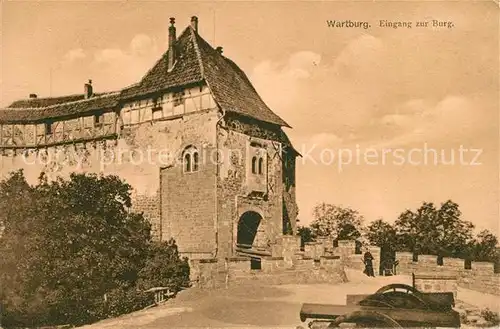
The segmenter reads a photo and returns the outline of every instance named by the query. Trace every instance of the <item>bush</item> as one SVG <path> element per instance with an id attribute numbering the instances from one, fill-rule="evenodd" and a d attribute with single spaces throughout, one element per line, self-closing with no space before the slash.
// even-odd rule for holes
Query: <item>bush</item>
<path id="1" fill-rule="evenodd" d="M 484 309 L 486 310 L 481 311 L 481 315 L 488 323 L 488 325 L 493 326 L 498 326 L 500 323 L 500 316 L 498 312 L 495 312 L 488 309 Z"/>
<path id="2" fill-rule="evenodd" d="M 153 298 L 139 291 L 151 285 L 167 285 L 176 291 L 189 280 L 189 268 L 186 260 L 180 260 L 174 240 L 158 245 L 152 242 L 149 223 L 139 214 L 129 212 L 131 187 L 123 182 L 118 177 L 81 174 L 72 174 L 69 180 L 59 180 L 49 183 L 42 175 L 37 186 L 29 186 L 21 170 L 0 183 L 0 227 L 4 228 L 0 240 L 0 299 L 2 303 L 2 325 L 6 328 L 14 326 L 37 326 L 70 324 L 79 325 L 137 310 L 152 303 Z"/>
<path id="3" fill-rule="evenodd" d="M 101 318 L 113 317 L 128 313 L 134 311 L 142 309 L 150 305 L 154 304 L 154 299 L 153 295 L 144 292 L 140 290 L 134 289 L 129 289 L 121 287 L 113 290 L 110 293 L 106 294 L 107 298 L 106 302 L 102 303 L 103 312 Z"/>
<path id="4" fill-rule="evenodd" d="M 170 288 L 172 292 L 176 293 L 183 288 L 189 286 L 190 278 L 189 280 L 190 270 L 187 258 L 180 259 L 175 241 L 172 239 L 162 243 L 156 243 L 151 246 L 148 259 L 139 274 L 138 286 L 145 290 L 155 287 L 166 287 Z"/>

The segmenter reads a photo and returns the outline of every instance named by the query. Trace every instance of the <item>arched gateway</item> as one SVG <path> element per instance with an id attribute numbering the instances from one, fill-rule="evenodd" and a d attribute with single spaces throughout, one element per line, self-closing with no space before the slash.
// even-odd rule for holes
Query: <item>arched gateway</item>
<path id="1" fill-rule="evenodd" d="M 262 220 L 262 216 L 258 213 L 253 211 L 248 211 L 242 214 L 238 222 L 237 233 L 237 243 L 238 247 L 247 248 L 251 248 L 255 243 L 256 238 L 259 226 Z"/>

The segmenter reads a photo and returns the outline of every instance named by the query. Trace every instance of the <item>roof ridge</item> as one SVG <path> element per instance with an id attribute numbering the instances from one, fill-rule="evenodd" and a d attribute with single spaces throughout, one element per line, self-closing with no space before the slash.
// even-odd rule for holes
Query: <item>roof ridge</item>
<path id="1" fill-rule="evenodd" d="M 68 97 L 72 97 L 81 96 L 85 94 L 83 93 L 76 93 L 72 94 L 69 94 L 60 96 L 56 96 L 52 97 L 53 96 L 45 97 L 27 98 L 22 98 L 15 101 L 13 102 L 20 101 L 29 101 L 33 100 L 35 101 L 53 99 L 64 98 Z"/>
<path id="2" fill-rule="evenodd" d="M 140 81 L 135 84 L 121 89 L 122 90 L 124 90 L 133 87 L 133 86 L 142 84 L 143 81 L 151 72 L 163 59 L 169 55 L 169 48 L 167 48 L 167 49 L 154 64 L 148 70 L 141 78 Z M 176 39 L 176 42 L 183 36 L 190 27 L 189 25 L 188 27 L 186 27 Z"/>
<path id="3" fill-rule="evenodd" d="M 197 33 L 192 26 L 189 26 L 191 33 L 191 37 L 195 50 L 199 64 L 200 68 L 201 74 L 202 79 L 205 79 L 204 67 L 202 58 L 198 43 L 198 35 Z"/>
<path id="4" fill-rule="evenodd" d="M 116 96 L 120 94 L 120 91 L 113 91 L 115 92 L 110 92 L 102 94 L 89 98 L 75 101 L 60 103 L 42 107 L 33 107 L 11 108 L 8 107 L 4 108 L 0 108 L 0 110 L 11 110 L 15 111 L 28 110 L 32 110 L 37 111 L 55 108 L 64 105 L 69 105 L 82 103 L 90 101 L 97 99 L 100 99 L 108 97 Z"/>

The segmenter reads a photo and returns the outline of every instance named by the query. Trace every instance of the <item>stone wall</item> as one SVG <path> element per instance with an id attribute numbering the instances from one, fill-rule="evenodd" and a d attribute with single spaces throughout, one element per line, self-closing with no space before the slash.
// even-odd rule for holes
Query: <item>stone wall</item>
<path id="1" fill-rule="evenodd" d="M 262 257 L 261 260 L 261 271 L 264 273 L 273 273 L 278 272 L 287 268 L 290 268 L 290 266 L 287 266 L 286 262 L 285 262 L 283 257 Z"/>
<path id="2" fill-rule="evenodd" d="M 464 259 L 450 258 L 443 258 L 442 265 L 438 265 L 437 256 L 433 255 L 419 255 L 417 261 L 413 261 L 413 254 L 408 252 L 396 252 L 396 258 L 399 262 L 397 269 L 398 274 L 404 274 L 411 275 L 412 273 L 430 275 L 452 276 L 457 278 L 458 285 L 469 289 L 491 294 L 500 295 L 500 273 L 494 273 L 494 264 L 487 262 L 472 262 L 470 270 L 466 268 Z"/>
<path id="3" fill-rule="evenodd" d="M 364 270 L 365 267 L 363 258 L 364 254 L 364 249 L 361 254 L 356 254 L 356 242 L 353 240 L 338 240 L 338 247 L 334 249 L 334 253 L 339 256 L 343 261 L 347 267 L 359 270 Z M 367 246 L 374 259 L 373 264 L 375 275 L 378 275 L 378 271 L 380 262 L 380 247 L 374 246 Z"/>
<path id="4" fill-rule="evenodd" d="M 284 262 L 289 266 L 290 266 L 294 265 L 297 259 L 296 255 L 300 250 L 300 236 L 292 235 L 285 235 L 281 237 L 282 245 L 282 255 L 284 259 Z"/>
<path id="5" fill-rule="evenodd" d="M 309 257 L 314 259 L 318 259 L 325 254 L 325 249 L 326 251 L 324 244 L 321 242 L 306 242 L 304 245 L 304 256 Z"/>
<path id="6" fill-rule="evenodd" d="M 148 219 L 151 224 L 153 239 L 158 240 L 160 239 L 161 231 L 160 207 L 160 203 L 158 194 L 150 195 L 132 194 L 132 206 L 131 210 L 134 212 L 143 213 L 144 218 Z"/>
<path id="7" fill-rule="evenodd" d="M 435 273 L 431 274 L 413 274 L 413 286 L 418 290 L 422 292 L 453 292 L 455 299 L 457 296 L 457 285 L 458 281 L 456 276 L 448 275 L 444 275 L 440 273 Z"/>
<path id="8" fill-rule="evenodd" d="M 224 260 L 218 259 L 206 259 L 190 260 L 191 274 L 190 278 L 194 285 L 204 289 L 224 288 L 233 284 L 237 284 L 249 282 L 257 282 L 261 284 L 295 284 L 318 283 L 338 283 L 347 281 L 343 265 L 339 257 L 333 256 L 322 256 L 319 262 L 309 259 L 298 259 L 292 267 L 288 266 L 282 257 L 263 257 L 261 260 L 261 269 L 251 269 L 251 259 L 246 257 L 231 257 Z"/>

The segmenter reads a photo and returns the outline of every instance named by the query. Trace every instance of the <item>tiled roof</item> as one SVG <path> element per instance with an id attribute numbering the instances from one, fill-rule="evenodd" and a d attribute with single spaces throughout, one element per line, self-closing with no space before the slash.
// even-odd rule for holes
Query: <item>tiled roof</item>
<path id="1" fill-rule="evenodd" d="M 197 44 L 199 46 L 201 59 L 204 71 L 204 75 L 217 103 L 225 110 L 254 118 L 271 123 L 289 127 L 287 123 L 272 111 L 269 108 L 262 100 L 245 74 L 234 62 L 224 57 L 215 50 L 204 40 L 200 36 L 196 34 Z"/>
<path id="2" fill-rule="evenodd" d="M 34 98 L 18 100 L 9 105 L 8 108 L 37 108 L 46 107 L 63 103 L 78 101 L 84 99 L 84 94 L 77 94 L 73 95 L 70 95 L 58 97 L 42 98 Z M 106 93 L 97 93 L 93 96 L 100 96 Z"/>
<path id="3" fill-rule="evenodd" d="M 101 110 L 109 109 L 115 107 L 118 103 L 119 97 L 119 93 L 109 93 L 87 99 L 83 99 L 75 101 L 57 104 L 50 106 L 34 108 L 13 108 L 0 109 L 0 123 L 5 122 L 16 123 L 33 122 L 51 118 L 70 116 Z"/>
<path id="4" fill-rule="evenodd" d="M 281 126 L 289 126 L 286 122 L 273 112 L 269 108 L 260 97 L 243 71 L 231 60 L 223 56 L 206 42 L 192 27 L 188 26 L 177 39 L 176 46 L 176 61 L 172 69 L 168 72 L 168 60 L 169 52 L 167 51 L 137 84 L 128 87 L 115 94 L 101 96 L 83 100 L 83 95 L 75 95 L 62 97 L 21 100 L 13 103 L 6 109 L 0 111 L 0 122 L 12 122 L 44 120 L 48 118 L 72 115 L 96 110 L 103 107 L 112 107 L 117 105 L 119 101 L 141 97 L 159 91 L 177 88 L 188 85 L 206 81 L 213 94 L 215 100 L 223 110 Z"/>
<path id="5" fill-rule="evenodd" d="M 177 60 L 172 70 L 168 73 L 168 58 L 169 54 L 168 50 L 146 74 L 139 83 L 131 87 L 122 90 L 121 97 L 126 98 L 134 97 L 143 95 L 161 90 L 182 86 L 202 81 L 203 77 L 198 57 L 196 52 L 195 45 L 192 41 L 191 32 L 192 28 L 188 27 L 181 34 L 177 40 L 176 45 Z"/>

